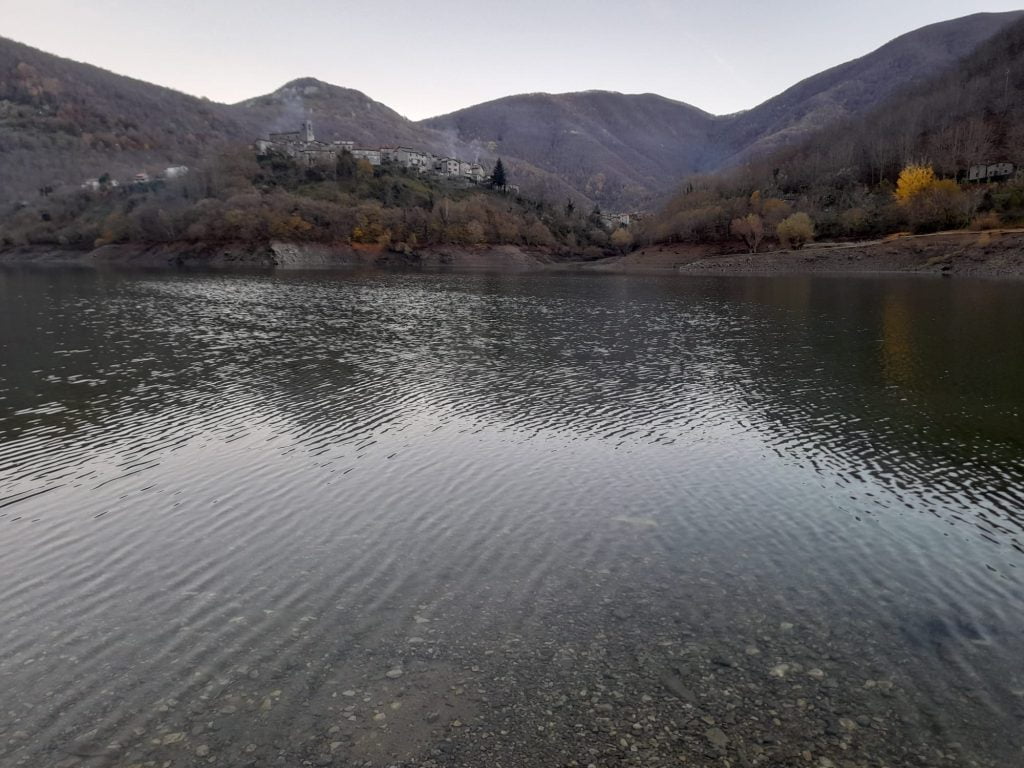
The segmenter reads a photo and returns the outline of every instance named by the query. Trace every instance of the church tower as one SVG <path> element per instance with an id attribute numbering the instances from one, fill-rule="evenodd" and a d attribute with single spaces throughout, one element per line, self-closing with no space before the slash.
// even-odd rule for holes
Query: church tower
<path id="1" fill-rule="evenodd" d="M 305 136 L 305 141 L 310 143 L 314 141 L 313 125 L 311 119 L 306 119 L 303 124 Z"/>

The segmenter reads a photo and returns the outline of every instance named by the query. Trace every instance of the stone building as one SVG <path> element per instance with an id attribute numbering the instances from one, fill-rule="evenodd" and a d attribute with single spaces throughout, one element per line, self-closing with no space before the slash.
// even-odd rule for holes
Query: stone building
<path id="1" fill-rule="evenodd" d="M 353 148 L 350 153 L 357 159 L 365 159 L 372 166 L 379 166 L 382 162 L 381 149 L 359 148 Z"/>
<path id="2" fill-rule="evenodd" d="M 316 140 L 311 120 L 305 120 L 300 131 L 270 133 L 267 139 L 259 139 L 254 144 L 254 150 L 259 155 L 280 154 L 291 158 L 307 167 L 325 167 L 335 164 L 341 153 L 348 152 L 357 159 L 364 159 L 373 166 L 392 164 L 421 173 L 435 173 L 451 178 L 464 179 L 474 183 L 483 183 L 488 175 L 480 163 L 472 163 L 452 157 L 439 157 L 432 153 L 403 146 L 386 146 L 378 148 L 358 148 L 353 141 L 335 141 L 328 143 Z"/>
<path id="3" fill-rule="evenodd" d="M 1007 162 L 990 164 L 982 164 L 971 166 L 968 173 L 968 180 L 972 182 L 991 182 L 1003 180 L 1013 175 L 1015 171 L 1014 164 Z"/>
<path id="4" fill-rule="evenodd" d="M 287 156 L 307 167 L 321 167 L 335 165 L 339 153 L 354 146 L 354 142 L 334 142 L 330 144 L 316 140 L 311 120 L 305 120 L 301 131 L 270 133 L 268 139 L 257 140 L 254 146 L 257 154 L 264 155 L 275 153 Z"/>

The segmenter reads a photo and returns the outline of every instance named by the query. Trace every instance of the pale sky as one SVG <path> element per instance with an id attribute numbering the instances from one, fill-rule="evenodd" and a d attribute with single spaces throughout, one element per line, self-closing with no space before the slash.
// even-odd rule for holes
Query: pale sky
<path id="1" fill-rule="evenodd" d="M 810 75 L 873 50 L 898 35 L 930 23 L 982 11 L 1014 10 L 1020 2 L 957 0 L 775 0 L 752 2 L 737 0 L 440 0 L 429 2 L 399 0 L 0 0 L 0 34 L 49 52 L 217 101 L 234 102 L 273 91 L 288 80 L 308 76 L 361 91 L 415 120 L 511 94 L 602 89 L 633 93 L 654 92 L 720 114 L 748 109 Z"/>

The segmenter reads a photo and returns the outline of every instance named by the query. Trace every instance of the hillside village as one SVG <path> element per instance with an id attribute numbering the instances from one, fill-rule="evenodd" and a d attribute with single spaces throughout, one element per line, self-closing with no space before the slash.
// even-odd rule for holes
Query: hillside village
<path id="1" fill-rule="evenodd" d="M 452 179 L 462 179 L 478 185 L 487 180 L 488 174 L 479 162 L 470 162 L 454 157 L 439 156 L 433 153 L 402 146 L 356 147 L 353 141 L 339 141 L 325 142 L 316 140 L 311 120 L 305 120 L 300 131 L 271 133 L 267 139 L 259 139 L 254 144 L 254 150 L 258 155 L 281 154 L 296 160 L 305 167 L 324 167 L 333 165 L 342 153 L 347 152 L 358 160 L 364 160 L 372 166 L 392 164 L 420 173 L 429 173 Z M 519 195 L 519 186 L 507 185 L 504 191 Z"/>

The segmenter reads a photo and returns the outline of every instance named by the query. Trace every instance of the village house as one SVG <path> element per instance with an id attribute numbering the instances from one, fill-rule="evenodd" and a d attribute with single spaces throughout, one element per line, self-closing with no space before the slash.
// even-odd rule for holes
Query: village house
<path id="1" fill-rule="evenodd" d="M 468 163 L 464 161 L 460 161 L 460 175 L 465 177 L 476 183 L 481 183 L 486 179 L 487 175 L 482 165 L 478 163 Z"/>
<path id="2" fill-rule="evenodd" d="M 1015 167 L 1013 163 L 1006 162 L 991 164 L 982 164 L 971 166 L 968 175 L 968 180 L 972 182 L 992 182 L 1001 180 L 1011 177 L 1015 171 Z"/>
<path id="3" fill-rule="evenodd" d="M 177 166 L 172 166 L 165 169 L 162 175 L 166 180 L 172 180 L 184 177 L 189 173 L 189 168 L 186 166 L 181 165 Z"/>
<path id="4" fill-rule="evenodd" d="M 442 175 L 450 177 L 457 177 L 460 173 L 460 161 L 455 158 L 449 158 L 440 158 L 435 165 L 435 170 Z"/>
<path id="5" fill-rule="evenodd" d="M 337 161 L 338 154 L 354 146 L 354 142 L 335 142 L 331 144 L 316 141 L 311 120 L 305 120 L 301 131 L 270 133 L 268 140 L 258 139 L 254 145 L 257 155 L 267 155 L 273 153 L 282 154 L 296 160 L 306 167 L 331 166 Z"/>
<path id="6" fill-rule="evenodd" d="M 382 162 L 381 149 L 358 148 L 354 148 L 350 151 L 354 158 L 366 160 L 371 166 L 379 166 Z"/>
<path id="7" fill-rule="evenodd" d="M 631 218 L 632 214 L 628 213 L 605 213 L 600 216 L 603 226 L 611 230 L 622 228 L 627 228 L 631 226 Z"/>
<path id="8" fill-rule="evenodd" d="M 451 178 L 461 178 L 477 184 L 486 181 L 487 173 L 480 163 L 473 163 L 450 157 L 439 157 L 431 153 L 403 146 L 387 146 L 379 148 L 357 148 L 353 141 L 335 141 L 328 143 L 316 141 L 311 121 L 306 120 L 301 131 L 270 133 L 268 138 L 255 141 L 253 146 L 257 155 L 281 154 L 291 158 L 308 167 L 333 165 L 341 153 L 348 152 L 355 158 L 365 160 L 371 165 L 394 164 L 419 173 L 435 173 Z"/>

